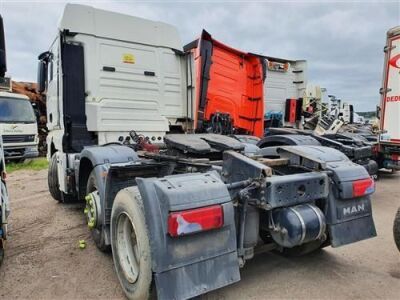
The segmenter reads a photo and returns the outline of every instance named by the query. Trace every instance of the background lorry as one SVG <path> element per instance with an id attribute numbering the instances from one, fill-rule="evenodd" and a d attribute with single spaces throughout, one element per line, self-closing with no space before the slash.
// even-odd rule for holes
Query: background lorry
<path id="1" fill-rule="evenodd" d="M 379 167 L 395 170 L 400 169 L 400 26 L 388 30 L 387 35 L 387 40 L 384 48 L 385 56 L 383 74 L 382 88 L 380 89 L 381 99 L 380 107 L 377 114 L 380 119 L 380 129 L 378 149 L 377 148 Z"/>
<path id="2" fill-rule="evenodd" d="M 336 247 L 366 239 L 376 235 L 372 214 L 370 196 L 374 191 L 374 183 L 364 168 L 351 162 L 346 156 L 334 149 L 318 146 L 285 146 L 264 148 L 250 159 L 244 143 L 230 137 L 213 133 L 212 116 L 224 112 L 221 107 L 231 98 L 230 112 L 244 104 L 246 112 L 237 111 L 231 123 L 235 131 L 256 134 L 263 115 L 262 60 L 257 56 L 226 47 L 205 33 L 183 52 L 177 30 L 169 25 L 78 5 L 67 5 L 60 22 L 57 36 L 49 50 L 40 55 L 38 77 L 40 90 L 47 93 L 49 177 L 49 192 L 58 201 L 78 200 L 86 203 L 85 212 L 92 236 L 98 248 L 106 252 L 111 247 L 116 272 L 125 294 L 131 299 L 147 299 L 150 289 L 161 299 L 187 299 L 241 280 L 239 270 L 258 251 L 276 250 L 288 255 L 302 255 L 330 245 Z M 245 114 L 244 123 L 236 120 Z"/>
<path id="3" fill-rule="evenodd" d="M 400 80 L 400 25 L 391 29 L 387 33 L 387 37 L 386 44 L 384 48 L 385 56 L 383 72 L 383 77 L 382 88 L 380 89 L 381 97 L 381 101 L 377 116 L 378 115 L 380 119 L 380 129 L 378 149 L 377 148 L 380 166 L 394 171 L 400 169 Z M 400 251 L 400 207 L 395 217 L 393 228 L 393 232 L 395 243 Z"/>
<path id="4" fill-rule="evenodd" d="M 3 20 L 0 15 L 0 53 L 1 57 L 0 66 L 1 64 L 0 73 L 0 133 L 3 137 L 4 149 L 4 155 L 7 160 L 22 160 L 38 156 L 38 131 L 37 120 L 32 106 L 27 96 L 12 93 L 12 84 L 10 78 L 4 77 L 7 70 L 6 63 L 6 55 Z"/>

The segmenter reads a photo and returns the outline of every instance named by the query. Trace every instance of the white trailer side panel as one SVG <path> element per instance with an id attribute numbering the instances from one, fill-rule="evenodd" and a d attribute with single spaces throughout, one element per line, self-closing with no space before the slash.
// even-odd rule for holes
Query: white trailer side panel
<path id="1" fill-rule="evenodd" d="M 386 49 L 383 85 L 383 89 L 381 101 L 381 107 L 382 111 L 381 120 L 381 129 L 385 132 L 380 135 L 380 142 L 386 143 L 399 144 L 400 146 L 400 27 L 396 27 L 389 31 Z"/>

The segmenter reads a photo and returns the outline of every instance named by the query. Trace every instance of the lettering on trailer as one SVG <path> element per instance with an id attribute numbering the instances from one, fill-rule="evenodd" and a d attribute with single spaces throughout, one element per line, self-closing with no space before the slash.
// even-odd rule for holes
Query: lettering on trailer
<path id="1" fill-rule="evenodd" d="M 395 95 L 397 96 L 387 96 L 386 98 L 386 102 L 399 102 L 400 100 L 400 95 Z"/>
<path id="2" fill-rule="evenodd" d="M 356 207 L 356 205 L 348 207 L 343 208 L 343 215 L 345 216 L 353 214 L 360 212 L 365 211 L 365 207 L 364 204 L 358 204 Z"/>

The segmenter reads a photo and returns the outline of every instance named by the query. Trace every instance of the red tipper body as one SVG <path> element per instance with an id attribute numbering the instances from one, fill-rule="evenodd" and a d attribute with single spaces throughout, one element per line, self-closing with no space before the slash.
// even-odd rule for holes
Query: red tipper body
<path id="1" fill-rule="evenodd" d="M 207 32 L 203 31 L 201 38 L 191 43 L 185 47 L 185 52 L 191 52 L 194 58 L 195 76 L 195 91 L 194 124 L 196 131 L 202 131 L 206 125 L 210 123 L 216 113 L 226 114 L 230 116 L 235 133 L 243 133 L 262 137 L 264 132 L 264 100 L 263 83 L 265 75 L 265 68 L 263 65 L 263 59 L 257 55 L 244 52 L 234 49 L 215 40 Z"/>

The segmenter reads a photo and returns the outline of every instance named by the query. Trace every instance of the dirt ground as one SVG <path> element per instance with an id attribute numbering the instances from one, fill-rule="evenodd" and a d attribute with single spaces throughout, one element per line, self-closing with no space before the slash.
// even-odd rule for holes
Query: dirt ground
<path id="1" fill-rule="evenodd" d="M 111 255 L 102 253 L 95 248 L 87 229 L 81 207 L 74 205 L 62 205 L 53 200 L 47 190 L 47 171 L 18 171 L 9 175 L 8 181 L 12 207 L 5 261 L 0 268 L 0 299 L 125 299 L 115 274 Z M 291 298 L 324 299 L 375 298 L 398 299 L 400 295 L 400 254 L 395 247 L 392 235 L 392 224 L 395 212 L 400 205 L 400 175 L 383 175 L 381 180 L 377 183 L 377 191 L 373 198 L 374 216 L 379 237 L 336 249 L 329 248 L 307 257 L 288 259 L 272 253 L 261 254 L 247 263 L 241 273 L 242 281 L 204 296 L 207 299 L 286 299 Z M 87 248 L 83 250 L 78 249 L 78 242 L 81 238 L 87 240 Z"/>

